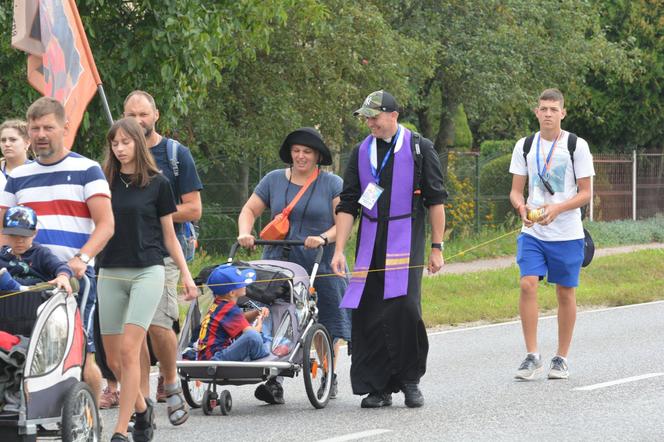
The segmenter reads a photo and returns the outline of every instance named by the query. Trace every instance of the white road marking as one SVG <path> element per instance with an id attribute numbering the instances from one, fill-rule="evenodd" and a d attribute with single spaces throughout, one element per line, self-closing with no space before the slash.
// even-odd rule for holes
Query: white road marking
<path id="1" fill-rule="evenodd" d="M 321 440 L 317 442 L 339 442 L 356 440 L 370 437 L 375 436 L 386 433 L 390 432 L 393 430 L 383 429 L 375 429 L 361 432 L 353 433 L 348 434 L 332 438 Z"/>
<path id="2" fill-rule="evenodd" d="M 640 380 L 663 376 L 664 376 L 664 373 L 650 373 L 648 374 L 640 375 L 606 382 L 580 387 L 575 388 L 572 390 L 581 391 L 590 391 L 603 388 L 626 383 L 635 382 Z"/>

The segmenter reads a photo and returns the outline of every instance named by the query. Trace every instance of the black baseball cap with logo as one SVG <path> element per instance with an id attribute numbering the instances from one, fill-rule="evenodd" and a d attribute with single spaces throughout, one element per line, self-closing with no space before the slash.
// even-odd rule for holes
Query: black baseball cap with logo
<path id="1" fill-rule="evenodd" d="M 365 99 L 361 107 L 353 113 L 354 116 L 375 117 L 382 112 L 398 112 L 398 104 L 395 98 L 388 92 L 383 90 L 379 90 L 371 93 Z"/>

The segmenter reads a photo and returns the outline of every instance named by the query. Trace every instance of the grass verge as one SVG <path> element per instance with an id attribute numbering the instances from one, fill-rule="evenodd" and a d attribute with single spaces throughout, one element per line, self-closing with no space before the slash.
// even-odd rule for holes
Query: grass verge
<path id="1" fill-rule="evenodd" d="M 480 233 L 458 238 L 454 238 L 445 242 L 445 250 L 446 262 L 465 262 L 475 260 L 516 254 L 516 239 L 521 226 L 515 227 L 502 227 L 484 230 Z M 597 248 L 647 243 L 654 242 L 664 242 L 664 215 L 659 215 L 652 218 L 634 221 L 628 220 L 605 222 L 596 222 L 584 221 L 584 225 L 591 233 Z"/>
<path id="2" fill-rule="evenodd" d="M 423 315 L 427 327 L 442 325 L 456 325 L 461 323 L 478 321 L 499 322 L 512 319 L 518 316 L 519 272 L 516 265 L 511 268 L 458 275 L 443 275 L 424 279 L 422 291 Z M 656 249 L 596 258 L 590 266 L 582 270 L 580 287 L 577 291 L 577 305 L 582 306 L 615 306 L 646 302 L 664 298 L 664 250 Z M 538 296 L 541 311 L 555 309 L 557 305 L 555 290 L 555 286 L 541 281 Z"/>

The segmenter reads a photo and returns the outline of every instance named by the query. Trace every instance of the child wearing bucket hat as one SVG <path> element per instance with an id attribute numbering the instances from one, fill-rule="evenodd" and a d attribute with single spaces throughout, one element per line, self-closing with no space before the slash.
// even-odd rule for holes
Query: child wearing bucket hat
<path id="1" fill-rule="evenodd" d="M 261 359 L 269 354 L 263 347 L 263 340 L 261 334 L 263 319 L 269 315 L 269 310 L 264 307 L 259 310 L 244 312 L 236 303 L 237 299 L 246 293 L 246 286 L 256 281 L 256 272 L 251 269 L 241 269 L 230 264 L 224 264 L 217 267 L 210 275 L 207 281 L 207 285 L 214 295 L 214 300 L 202 321 L 198 344 L 197 360 L 241 361 Z M 255 325 L 251 325 L 255 320 Z"/>
<path id="2" fill-rule="evenodd" d="M 37 232 L 37 216 L 32 208 L 25 206 L 17 206 L 7 209 L 3 217 L 2 232 L 8 244 L 0 248 L 0 290 L 19 290 L 23 286 L 33 285 L 44 282 L 52 284 L 71 294 L 72 290 L 70 282 L 73 273 L 66 262 L 60 260 L 46 247 L 34 242 L 34 238 Z"/>

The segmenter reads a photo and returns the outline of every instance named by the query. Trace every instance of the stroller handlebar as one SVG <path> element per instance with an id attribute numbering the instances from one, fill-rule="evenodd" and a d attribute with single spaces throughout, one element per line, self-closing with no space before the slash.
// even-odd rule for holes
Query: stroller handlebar
<path id="1" fill-rule="evenodd" d="M 305 241 L 297 240 L 267 240 L 257 239 L 254 241 L 254 245 L 263 246 L 303 246 Z M 241 246 L 237 241 L 232 245 L 229 255 L 229 262 L 231 262 L 234 258 L 238 248 Z M 316 249 L 317 251 L 314 263 L 319 265 L 323 256 L 324 248 L 321 246 Z"/>

